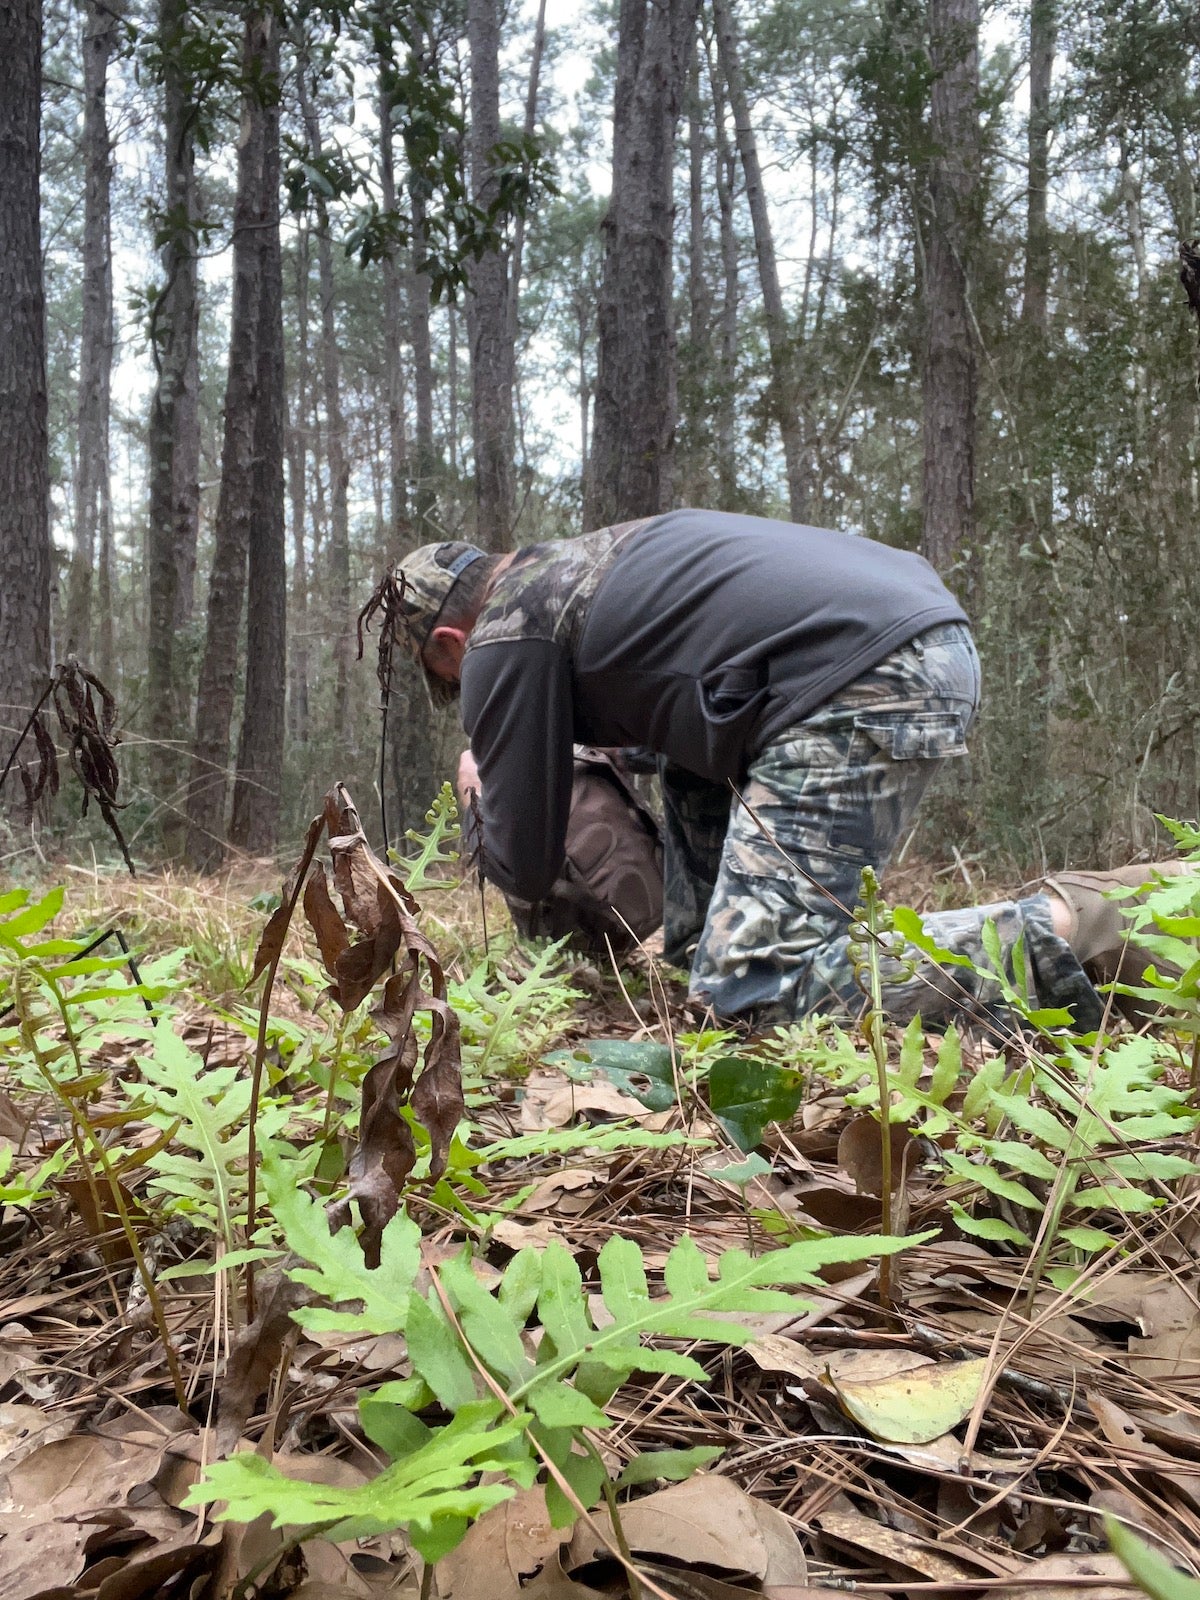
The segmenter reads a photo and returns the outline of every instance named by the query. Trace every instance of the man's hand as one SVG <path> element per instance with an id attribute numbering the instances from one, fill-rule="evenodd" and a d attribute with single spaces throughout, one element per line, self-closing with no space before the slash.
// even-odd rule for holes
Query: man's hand
<path id="1" fill-rule="evenodd" d="M 464 814 L 470 811 L 472 795 L 478 796 L 481 792 L 481 785 L 476 761 L 469 748 L 462 753 L 459 761 L 456 784 L 461 809 Z"/>

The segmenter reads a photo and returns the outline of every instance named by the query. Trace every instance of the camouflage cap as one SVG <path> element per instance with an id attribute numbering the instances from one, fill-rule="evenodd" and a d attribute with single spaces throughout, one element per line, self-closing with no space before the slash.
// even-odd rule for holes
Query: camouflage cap
<path id="1" fill-rule="evenodd" d="M 487 553 L 464 541 L 448 541 L 422 546 L 404 558 L 398 568 L 403 580 L 402 612 L 406 644 L 412 655 L 423 667 L 428 689 L 435 705 L 444 706 L 452 703 L 458 694 L 458 686 L 432 674 L 421 659 L 421 653 L 453 588 L 464 571 Z"/>

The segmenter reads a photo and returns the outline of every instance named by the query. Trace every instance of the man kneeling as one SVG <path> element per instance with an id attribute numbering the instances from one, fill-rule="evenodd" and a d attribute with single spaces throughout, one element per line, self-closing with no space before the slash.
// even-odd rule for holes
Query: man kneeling
<path id="1" fill-rule="evenodd" d="M 424 546 L 402 563 L 409 643 L 439 701 L 459 693 L 470 746 L 460 763 L 459 788 L 478 795 L 486 875 L 508 894 L 535 903 L 551 888 L 562 866 L 572 784 L 574 744 L 647 748 L 656 754 L 665 812 L 664 946 L 667 960 L 690 969 L 690 992 L 722 1016 L 768 1023 L 861 1004 L 847 933 L 863 867 L 885 868 L 941 762 L 962 754 L 979 705 L 979 665 L 965 614 L 923 558 L 855 536 L 733 514 L 682 510 L 495 557 L 458 541 Z M 1120 874 L 1063 874 L 1026 898 L 926 918 L 934 942 L 985 967 L 982 928 L 993 921 L 1007 953 L 1022 939 L 1037 1004 L 1072 1008 L 1080 1028 L 1097 1027 L 1104 1008 L 1093 984 L 1114 975 L 1123 947 L 1121 915 L 1103 893 L 1118 882 L 1141 884 L 1155 869 L 1140 866 Z M 892 968 L 884 1002 L 895 1019 L 991 1010 L 999 997 L 996 983 L 965 967 L 944 971 L 926 961 Z"/>

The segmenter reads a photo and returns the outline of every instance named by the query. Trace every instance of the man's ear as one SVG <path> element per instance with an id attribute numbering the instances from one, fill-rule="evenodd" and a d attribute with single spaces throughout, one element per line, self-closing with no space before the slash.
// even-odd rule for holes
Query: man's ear
<path id="1" fill-rule="evenodd" d="M 466 631 L 457 627 L 441 625 L 434 628 L 430 635 L 430 639 L 450 649 L 465 649 L 468 635 Z"/>
<path id="2" fill-rule="evenodd" d="M 426 649 L 433 664 L 437 667 L 444 666 L 451 669 L 457 677 L 465 651 L 468 637 L 468 632 L 460 628 L 449 626 L 438 626 L 433 629 L 427 642 Z"/>

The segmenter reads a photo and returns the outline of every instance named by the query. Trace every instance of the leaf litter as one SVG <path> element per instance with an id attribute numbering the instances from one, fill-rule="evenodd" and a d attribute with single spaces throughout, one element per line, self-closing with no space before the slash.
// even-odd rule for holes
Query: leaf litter
<path id="1" fill-rule="evenodd" d="M 551 1526 L 543 1487 L 530 1487 L 486 1510 L 430 1576 L 404 1533 L 365 1533 L 329 1542 L 259 1520 L 240 1527 L 182 1504 L 213 1460 L 250 1451 L 294 1477 L 335 1487 L 369 1484 L 384 1464 L 356 1405 L 362 1391 L 413 1380 L 404 1337 L 337 1330 L 295 1313 L 323 1304 L 317 1291 L 276 1268 L 259 1274 L 254 1321 L 242 1318 L 234 1270 L 159 1284 L 187 1395 L 181 1410 L 109 1196 L 75 1174 L 3 1214 L 4 1297 L 0 1323 L 0 1597 L 301 1597 L 421 1593 L 457 1600 L 584 1600 L 642 1592 L 720 1600 L 805 1600 L 822 1593 L 1130 1596 L 1138 1592 L 1107 1548 L 1101 1518 L 1114 1512 L 1167 1559 L 1186 1566 L 1200 1543 L 1200 1289 L 1191 1244 L 1200 1200 L 1186 1179 L 1153 1212 L 1125 1214 L 1117 1244 L 1091 1259 L 1084 1294 L 1031 1283 L 1024 1253 L 960 1233 L 947 1210 L 948 1189 L 930 1142 L 893 1133 L 893 1183 L 901 1188 L 908 1232 L 939 1230 L 896 1259 L 893 1304 L 880 1306 L 874 1271 L 833 1266 L 792 1310 L 713 1312 L 740 1325 L 741 1346 L 698 1338 L 664 1341 L 705 1369 L 703 1384 L 666 1371 L 633 1373 L 610 1403 L 602 1450 L 612 1477 L 631 1468 L 616 1528 L 603 1505 L 571 1529 Z M 716 1114 L 708 1115 L 670 1043 L 697 1020 L 652 970 L 659 1020 L 634 1015 L 620 989 L 588 984 L 551 1051 L 468 1092 L 477 1166 L 464 1169 L 454 1143 L 463 1114 L 461 1019 L 451 1001 L 451 975 L 398 871 L 374 855 L 348 794 L 332 791 L 295 884 L 334 1009 L 351 1023 L 370 994 L 378 1048 L 358 1080 L 359 1109 L 329 1220 L 360 1225 L 367 1271 L 387 1279 L 386 1230 L 407 1211 L 424 1235 L 417 1285 L 427 1294 L 466 1240 L 490 1293 L 523 1245 L 553 1242 L 575 1260 L 594 1327 L 606 1326 L 597 1259 L 613 1237 L 636 1244 L 657 1294 L 673 1247 L 685 1232 L 710 1265 L 730 1250 L 768 1251 L 820 1229 L 873 1234 L 880 1226 L 878 1128 L 834 1075 L 754 1101 L 740 1057 L 718 1056 Z M 14 1071 L 5 1077 L 3 1139 L 41 1161 L 70 1131 L 61 1108 Z M 91 1121 L 128 1145 L 138 1131 L 120 1088 L 137 1080 L 135 1052 L 111 1048 L 104 1077 L 85 1095 Z M 286 1056 L 257 1061 L 245 1029 L 208 1017 L 214 1062 L 286 1082 Z M 145 1158 L 119 1176 L 143 1243 L 164 1230 Z M 638 1481 L 632 1468 L 644 1454 L 720 1450 L 687 1482 Z M 259 945 L 258 972 L 299 946 L 285 894 Z M 212 1243 L 183 1218 L 165 1261 L 204 1257 Z M 171 1024 L 204 1057 L 205 998 Z M 722 1182 L 746 1142 L 765 1160 L 767 1175 Z M 994 1215 L 1024 1230 L 1029 1221 L 996 1195 Z M 639 1579 L 613 1555 L 623 1537 Z M 667 1147 L 630 1139 L 685 1136 Z M 314 859 L 323 835 L 331 862 Z"/>

